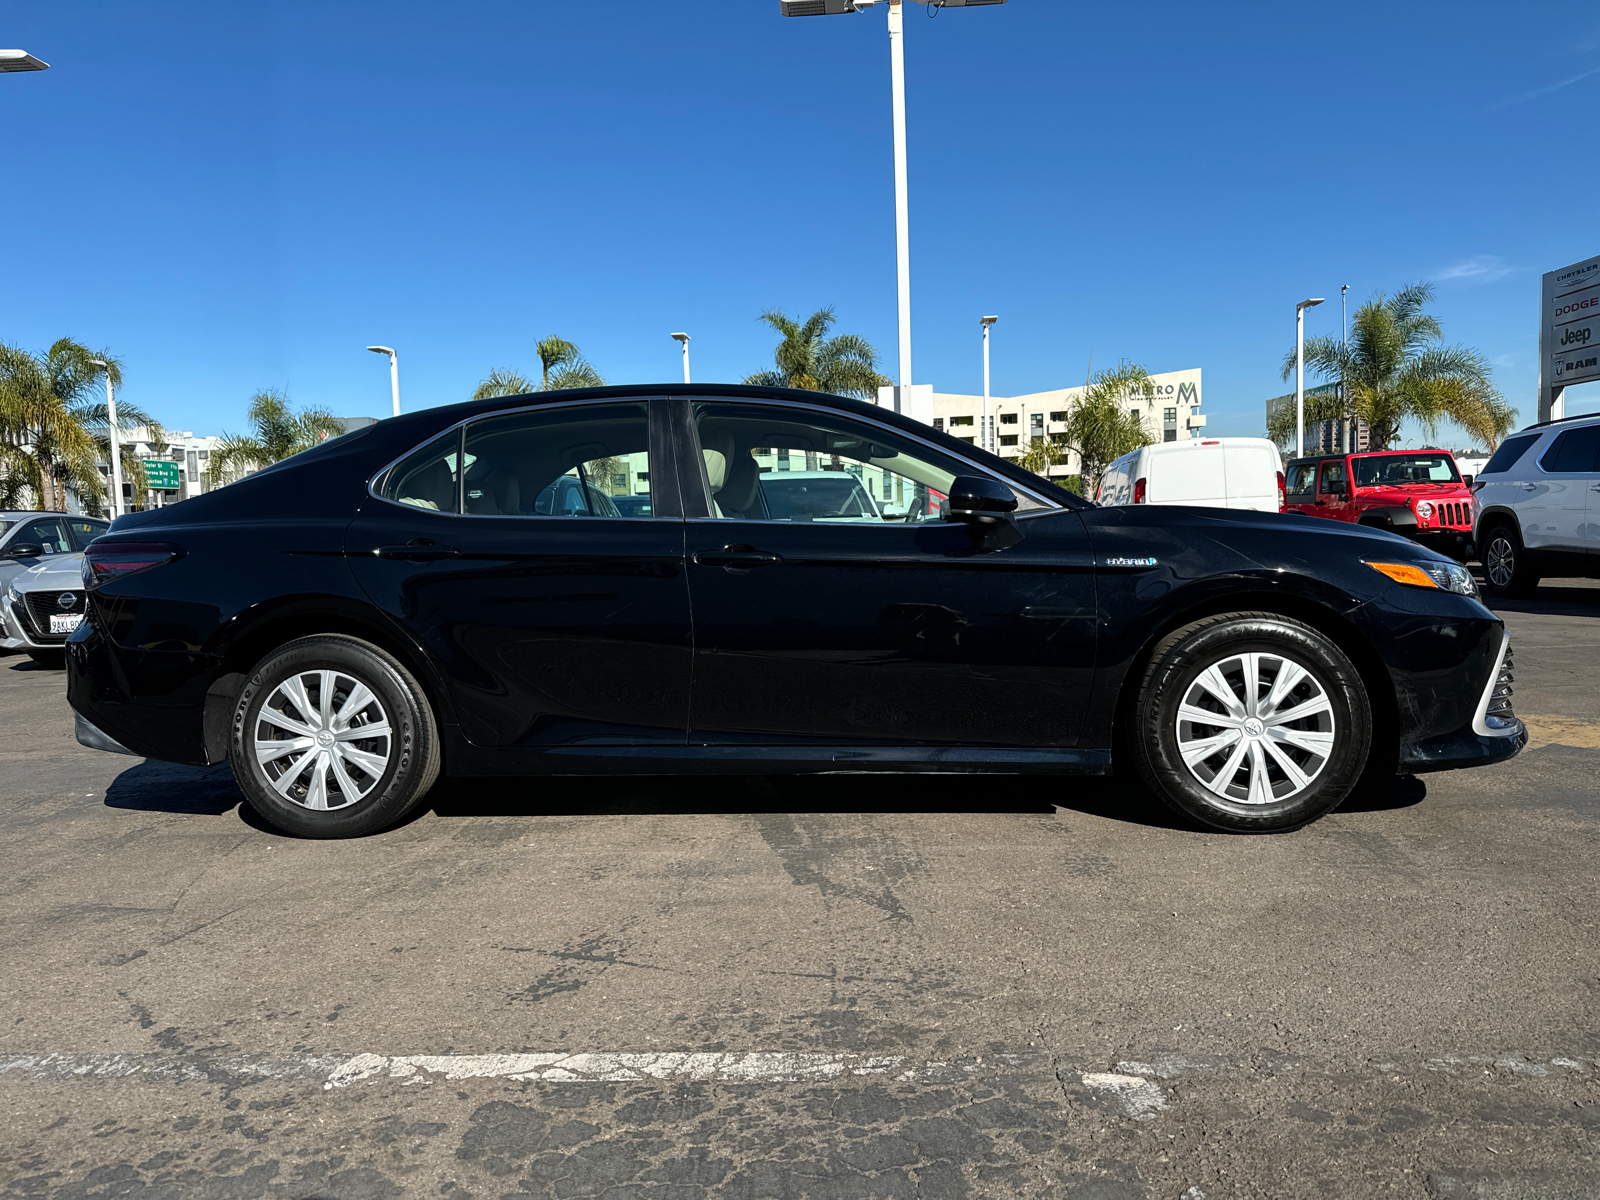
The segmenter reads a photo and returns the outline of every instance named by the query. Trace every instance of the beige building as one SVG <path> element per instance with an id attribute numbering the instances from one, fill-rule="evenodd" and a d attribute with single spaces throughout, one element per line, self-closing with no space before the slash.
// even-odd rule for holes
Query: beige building
<path id="1" fill-rule="evenodd" d="M 985 447 L 1006 458 L 1020 457 L 1034 437 L 1062 441 L 1068 409 L 1084 388 L 1074 387 L 1012 397 L 990 397 L 991 444 Z M 1151 375 L 1155 393 L 1148 399 L 1132 399 L 1127 406 L 1141 418 L 1154 441 L 1178 441 L 1198 437 L 1207 420 L 1200 412 L 1202 369 L 1195 368 Z M 981 425 L 983 409 L 983 396 L 933 393 L 932 425 L 972 444 L 983 445 Z M 1050 478 L 1062 478 L 1082 471 L 1076 454 L 1071 453 L 1067 461 L 1049 469 Z"/>

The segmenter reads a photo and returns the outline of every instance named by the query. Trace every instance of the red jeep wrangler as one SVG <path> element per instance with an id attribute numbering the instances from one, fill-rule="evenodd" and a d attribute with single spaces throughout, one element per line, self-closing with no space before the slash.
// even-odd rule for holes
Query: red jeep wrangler
<path id="1" fill-rule="evenodd" d="M 1465 563 L 1472 551 L 1471 491 L 1448 450 L 1400 450 L 1292 459 L 1286 467 L 1286 511 L 1384 528 Z"/>

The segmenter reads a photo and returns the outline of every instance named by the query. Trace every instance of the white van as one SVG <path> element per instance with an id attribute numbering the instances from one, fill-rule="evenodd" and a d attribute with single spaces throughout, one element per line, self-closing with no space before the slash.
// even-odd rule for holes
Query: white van
<path id="1" fill-rule="evenodd" d="M 1151 444 L 1118 459 L 1105 470 L 1095 500 L 1104 507 L 1137 504 L 1168 504 L 1281 512 L 1286 510 L 1281 456 L 1274 443 L 1266 439 L 1239 437 Z"/>

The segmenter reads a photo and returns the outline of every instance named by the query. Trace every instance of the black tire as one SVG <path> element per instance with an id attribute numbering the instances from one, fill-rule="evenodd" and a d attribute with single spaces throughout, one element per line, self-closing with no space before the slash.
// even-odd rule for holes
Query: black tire
<path id="1" fill-rule="evenodd" d="M 32 661 L 41 666 L 52 669 L 65 669 L 65 652 L 61 650 L 43 650 L 41 651 L 28 651 L 28 656 Z"/>
<path id="2" fill-rule="evenodd" d="M 1516 598 L 1531 595 L 1540 584 L 1540 577 L 1533 569 L 1516 529 L 1509 522 L 1501 521 L 1492 526 L 1482 535 L 1480 557 L 1484 570 L 1486 590 L 1497 597 Z"/>
<path id="3" fill-rule="evenodd" d="M 344 838 L 374 833 L 400 821 L 422 800 L 440 773 L 440 745 L 435 719 L 423 689 L 401 663 L 378 647 L 349 636 L 327 634 L 292 641 L 258 663 L 241 692 L 233 715 L 229 749 L 230 765 L 248 804 L 266 821 L 286 833 L 309 838 Z M 263 764 L 256 753 L 258 739 L 275 744 L 305 741 L 307 749 L 287 752 Z M 362 738 L 359 731 L 370 728 L 388 733 Z M 323 681 L 331 681 L 328 702 L 323 702 Z M 356 685 L 364 687 L 372 699 L 365 702 Z M 313 731 L 310 738 L 296 732 L 297 727 Z"/>
<path id="4" fill-rule="evenodd" d="M 1371 707 L 1360 674 L 1336 644 L 1312 627 L 1273 613 L 1243 612 L 1211 616 L 1173 632 L 1157 645 L 1141 678 L 1128 730 L 1128 744 L 1145 782 L 1176 811 L 1208 827 L 1233 832 L 1273 833 L 1294 830 L 1326 814 L 1342 802 L 1363 775 L 1372 745 Z M 1200 680 L 1215 666 L 1236 707 L 1229 710 Z M 1182 746 L 1197 751 L 1217 741 L 1217 752 L 1186 766 Z M 1288 691 L 1275 699 L 1273 690 L 1286 668 L 1291 663 L 1308 677 L 1287 676 Z M 1256 706 L 1245 707 L 1247 669 L 1256 673 Z M 1181 719 L 1180 706 L 1185 710 L 1217 714 L 1217 723 Z M 1313 713 L 1280 723 L 1272 717 L 1296 710 Z M 1329 747 L 1325 756 L 1308 750 L 1305 743 Z"/>

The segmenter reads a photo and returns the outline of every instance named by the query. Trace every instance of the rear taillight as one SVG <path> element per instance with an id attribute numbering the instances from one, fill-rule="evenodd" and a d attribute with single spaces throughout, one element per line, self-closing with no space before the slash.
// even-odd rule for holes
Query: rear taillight
<path id="1" fill-rule="evenodd" d="M 1286 495 L 1286 482 L 1285 477 L 1282 471 L 1276 472 L 1277 484 L 1277 492 L 1279 504 L 1279 512 L 1287 512 Z"/>
<path id="2" fill-rule="evenodd" d="M 1132 504 L 1142 504 L 1146 502 L 1147 480 L 1144 478 L 1138 478 L 1134 485 Z"/>
<path id="3" fill-rule="evenodd" d="M 182 557 L 186 553 L 182 547 L 167 543 L 98 542 L 89 545 L 83 552 L 83 578 L 86 587 L 92 590 L 124 577 L 168 563 Z"/>

